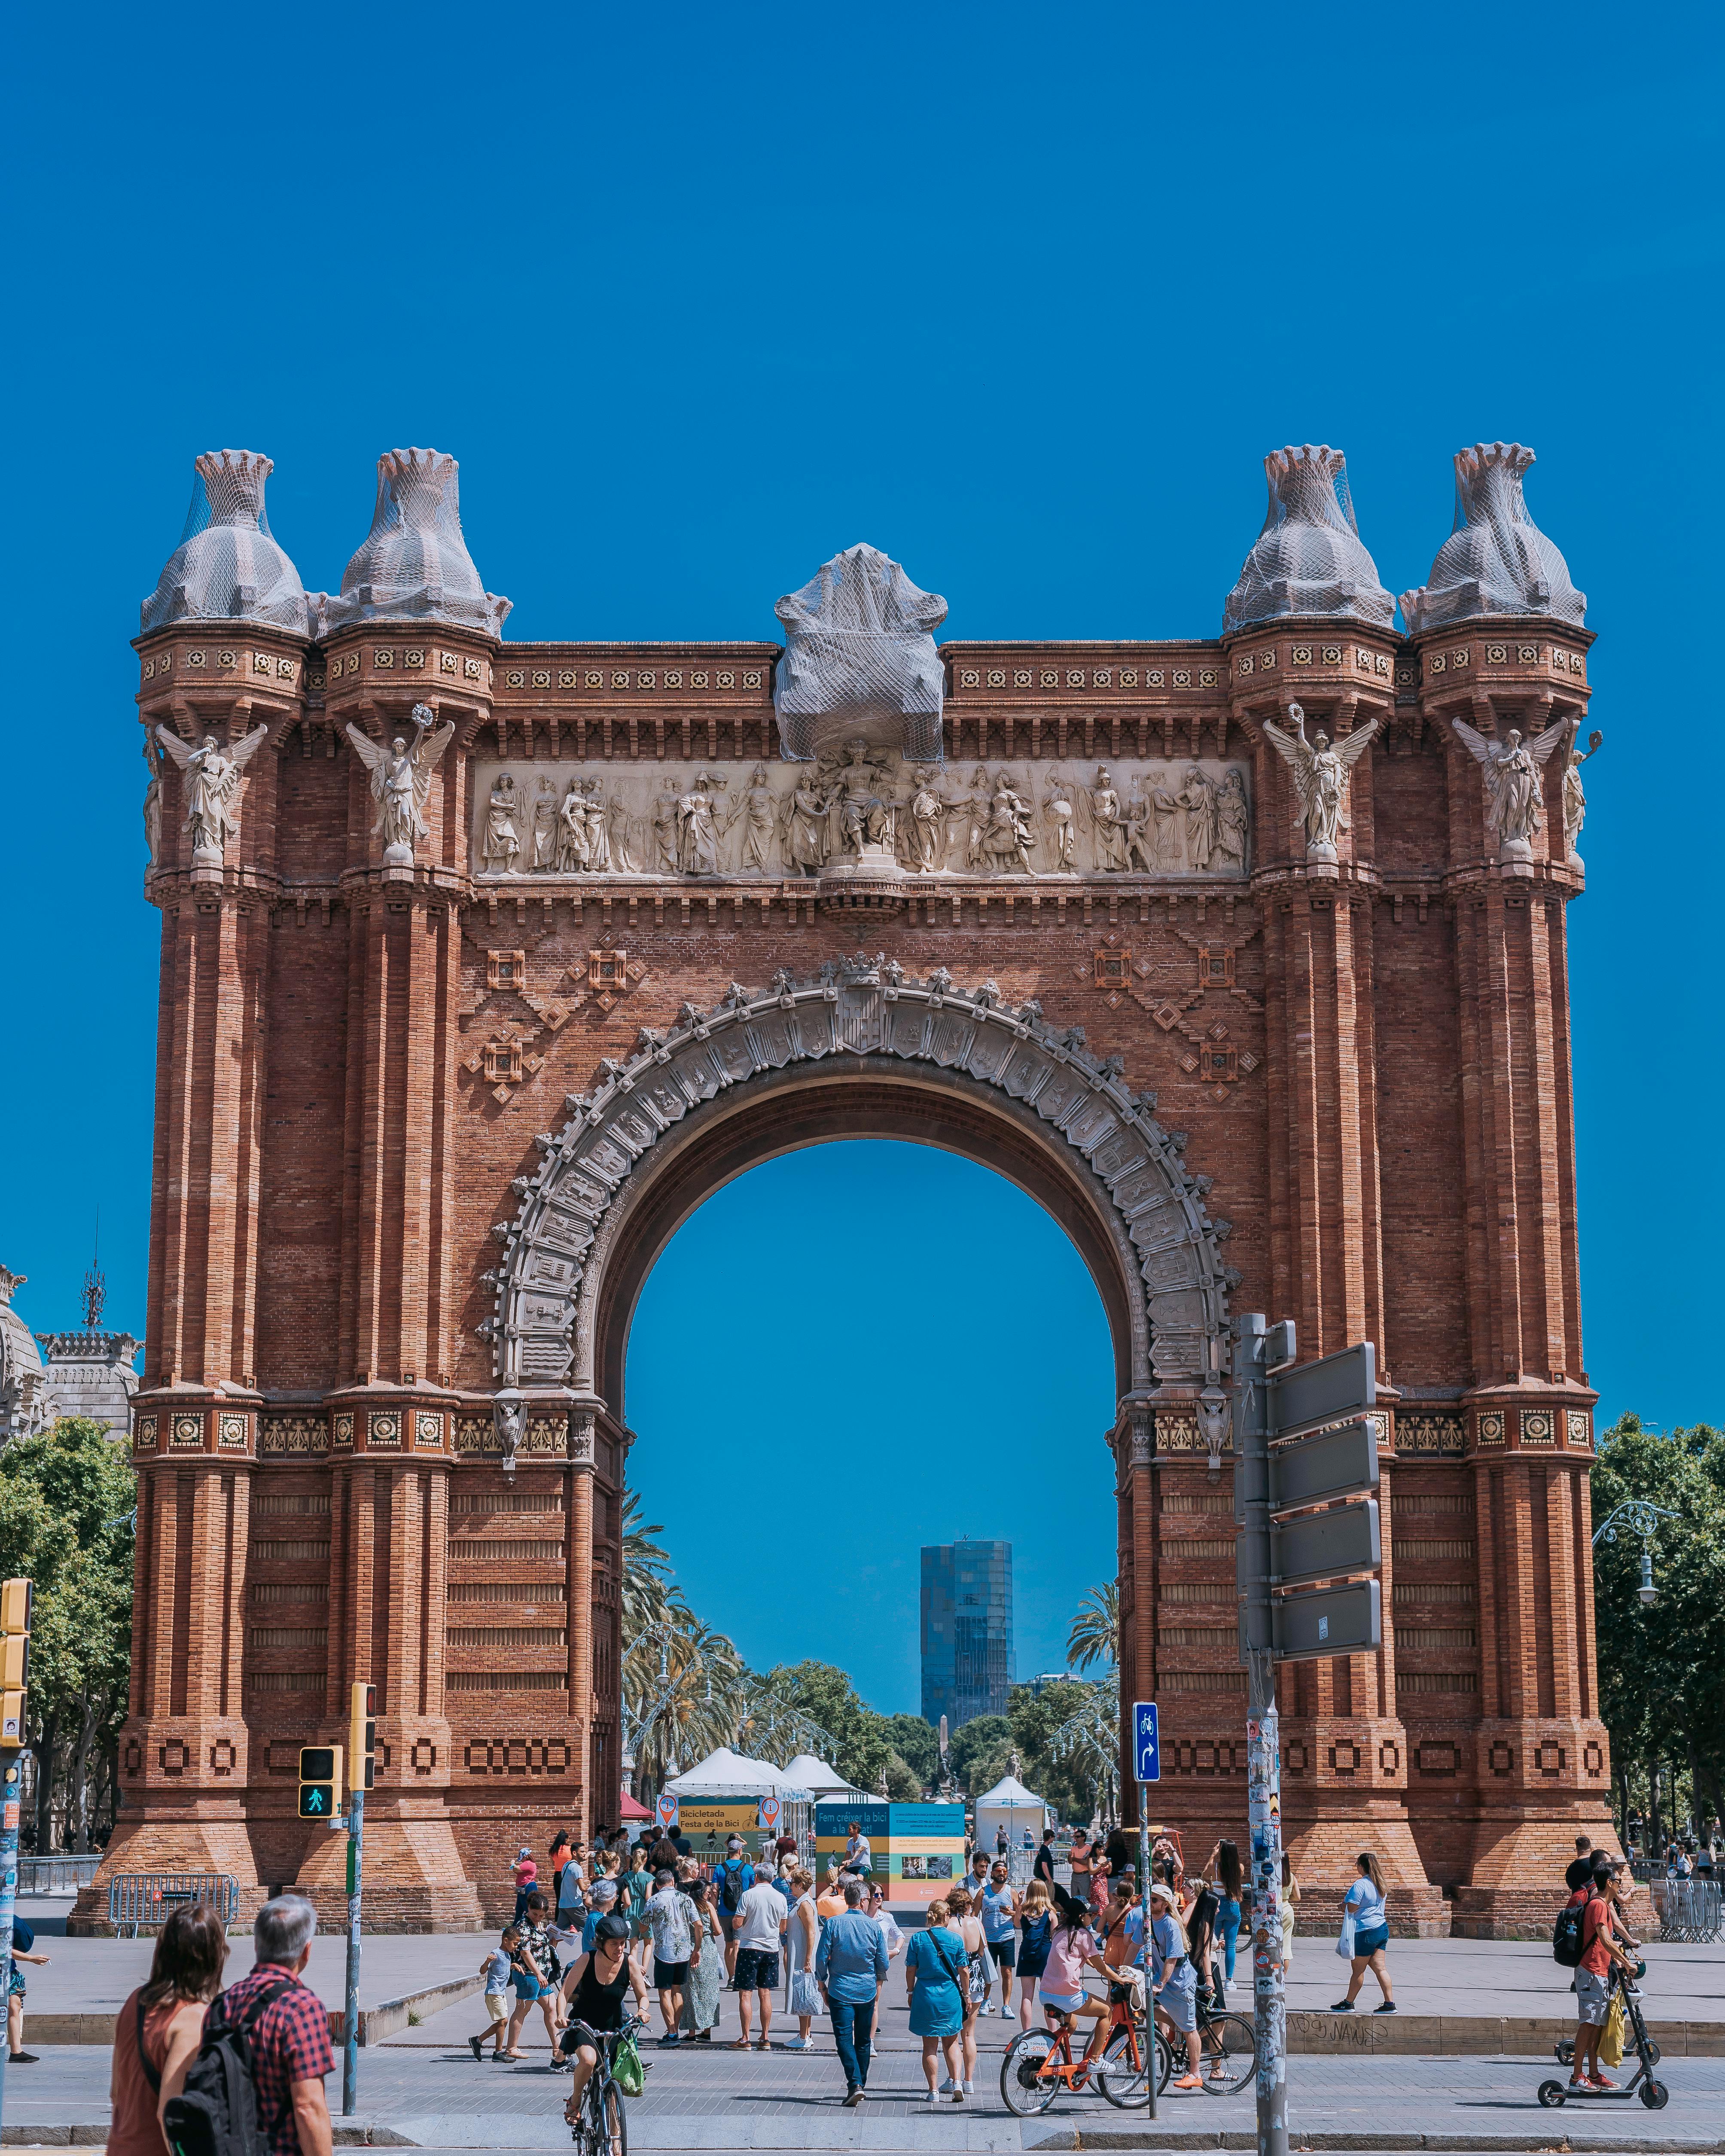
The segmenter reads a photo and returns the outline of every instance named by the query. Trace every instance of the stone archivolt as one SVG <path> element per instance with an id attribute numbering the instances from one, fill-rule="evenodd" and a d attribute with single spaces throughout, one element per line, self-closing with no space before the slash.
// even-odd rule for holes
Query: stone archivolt
<path id="1" fill-rule="evenodd" d="M 998 1168 L 1060 1219 L 1096 1279 L 1114 1339 L 1123 1688 L 1169 1701 L 1172 1794 L 1199 1845 L 1244 1825 L 1224 1341 L 1230 1306 L 1293 1316 L 1308 1356 L 1365 1336 L 1378 1344 L 1391 1633 L 1381 1654 L 1283 1674 L 1287 1818 L 1302 1886 L 1339 1892 L 1368 1840 L 1387 1860 L 1396 1921 L 1471 1927 L 1549 1930 L 1543 1890 L 1578 1827 L 1609 1833 L 1588 1563 L 1592 1395 L 1581 1360 L 1564 911 L 1578 892 L 1588 633 L 1498 476 L 1476 507 L 1543 570 L 1517 582 L 1445 557 L 1440 604 L 1399 635 L 1353 523 L 1334 451 L 1272 459 L 1273 509 L 1219 642 L 932 644 L 937 602 L 870 550 L 854 550 L 788 608 L 806 761 L 781 755 L 774 644 L 501 644 L 501 617 L 460 541 L 451 459 L 391 453 L 372 536 L 309 634 L 269 610 L 225 537 L 182 558 L 139 644 L 150 899 L 164 912 L 148 1349 L 132 1430 L 140 1486 L 136 1666 L 109 1868 L 232 1871 L 249 1900 L 290 1878 L 341 1907 L 331 1838 L 304 1834 L 287 1803 L 295 1746 L 336 1740 L 348 1683 L 378 1682 L 382 1769 L 367 1819 L 368 1896 L 383 1921 L 448 1926 L 498 1915 L 524 1817 L 590 1830 L 615 1814 L 624 1359 L 630 1312 L 656 1254 L 693 1204 L 757 1159 L 846 1134 L 916 1138 Z M 856 911 L 893 916 L 890 956 L 857 957 Z M 1034 1326 L 1036 1289 L 1004 1255 L 999 1281 Z"/>
<path id="2" fill-rule="evenodd" d="M 1034 1004 L 1006 1009 L 993 983 L 965 993 L 938 972 L 924 983 L 910 979 L 893 960 L 857 956 L 798 986 L 786 971 L 764 992 L 734 988 L 714 1011 L 686 1011 L 665 1034 L 644 1031 L 637 1051 L 588 1098 L 570 1101 L 571 1116 L 560 1135 L 539 1141 L 547 1156 L 505 1234 L 496 1314 L 481 1328 L 493 1339 L 497 1376 L 507 1385 L 593 1385 L 593 1270 L 603 1260 L 607 1215 L 666 1132 L 727 1092 L 765 1075 L 838 1057 L 890 1057 L 969 1077 L 1031 1107 L 1106 1188 L 1142 1286 L 1142 1323 L 1134 1325 L 1134 1381 L 1204 1382 L 1220 1367 L 1228 1290 L 1240 1279 L 1217 1255 L 1229 1224 L 1209 1223 L 1201 1200 L 1208 1182 L 1183 1166 L 1184 1134 L 1170 1135 L 1153 1119 L 1153 1096 L 1134 1095 L 1122 1081 L 1118 1058 L 1097 1059 L 1085 1050 L 1081 1031 L 1050 1027 Z"/>

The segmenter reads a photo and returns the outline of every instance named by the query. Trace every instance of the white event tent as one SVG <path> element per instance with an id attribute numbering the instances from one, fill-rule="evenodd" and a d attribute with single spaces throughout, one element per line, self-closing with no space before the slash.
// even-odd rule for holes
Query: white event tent
<path id="1" fill-rule="evenodd" d="M 1049 1822 L 1049 1809 L 1045 1801 L 1013 1776 L 1008 1775 L 974 1801 L 974 1845 L 993 1854 L 998 1828 L 1004 1825 L 1010 1850 L 1022 1851 L 1025 1830 L 1029 1829 L 1033 1845 L 1040 1841 L 1043 1830 Z"/>
<path id="2" fill-rule="evenodd" d="M 865 1804 L 872 1800 L 832 1767 L 807 1752 L 793 1758 L 782 1771 L 786 1779 L 806 1789 L 815 1803 L 852 1798 Z"/>
<path id="3" fill-rule="evenodd" d="M 743 1801 L 771 1794 L 809 1800 L 814 1792 L 798 1776 L 722 1746 L 679 1776 L 670 1779 L 665 1786 L 680 1799 Z"/>

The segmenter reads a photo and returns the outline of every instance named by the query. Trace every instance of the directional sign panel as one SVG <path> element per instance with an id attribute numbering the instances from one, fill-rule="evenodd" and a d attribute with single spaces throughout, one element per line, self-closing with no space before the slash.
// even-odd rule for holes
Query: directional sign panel
<path id="1" fill-rule="evenodd" d="M 1156 1702 L 1137 1702 L 1132 1707 L 1134 1771 L 1135 1779 L 1140 1784 L 1160 1782 L 1160 1763 L 1158 1712 Z"/>
<path id="2" fill-rule="evenodd" d="M 1271 1450 L 1270 1457 L 1270 1502 L 1273 1512 L 1317 1504 L 1374 1489 L 1379 1482 L 1376 1432 L 1370 1422 L 1362 1419 L 1302 1439 L 1295 1444 Z"/>
<path id="3" fill-rule="evenodd" d="M 1270 1435 L 1283 1436 L 1375 1406 L 1375 1354 L 1373 1342 L 1363 1341 L 1315 1362 L 1291 1368 L 1271 1377 L 1266 1383 Z"/>
<path id="4" fill-rule="evenodd" d="M 675 1830 L 679 1820 L 679 1799 L 674 1793 L 664 1791 L 658 1795 L 655 1806 L 656 1814 L 660 1825 L 668 1832 Z"/>
<path id="5" fill-rule="evenodd" d="M 1271 1604 L 1276 1656 L 1279 1661 L 1321 1658 L 1339 1654 L 1375 1650 L 1382 1645 L 1381 1589 L 1376 1579 L 1278 1599 Z"/>
<path id="6" fill-rule="evenodd" d="M 1365 1502 L 1308 1514 L 1277 1523 L 1271 1533 L 1271 1587 L 1331 1578 L 1374 1570 L 1382 1562 L 1379 1512 L 1375 1499 Z"/>

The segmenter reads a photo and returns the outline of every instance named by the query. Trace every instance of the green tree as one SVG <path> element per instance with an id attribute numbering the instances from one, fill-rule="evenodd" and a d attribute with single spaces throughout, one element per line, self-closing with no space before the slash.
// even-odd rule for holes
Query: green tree
<path id="1" fill-rule="evenodd" d="M 1678 1784 L 1687 1777 L 1691 1803 L 1725 1814 L 1725 1436 L 1705 1424 L 1663 1435 L 1645 1430 L 1635 1414 L 1626 1414 L 1602 1435 L 1592 1480 L 1592 1513 L 1597 1527 L 1624 1501 L 1640 1498 L 1666 1508 L 1676 1517 L 1658 1521 L 1651 1546 L 1656 1599 L 1650 1608 L 1638 1599 L 1642 1538 L 1620 1522 L 1614 1541 L 1601 1540 L 1594 1550 L 1597 1643 L 1602 1716 L 1611 1732 L 1620 1825 L 1636 1785 L 1644 1785 L 1654 1817 L 1667 1831 L 1676 1826 Z"/>
<path id="2" fill-rule="evenodd" d="M 1012 1728 L 1007 1716 L 979 1716 L 962 1725 L 950 1738 L 949 1748 L 953 1774 L 962 1789 L 973 1798 L 1000 1778 L 998 1772 L 988 1779 L 981 1779 L 978 1772 L 1004 1757 L 1012 1743 Z"/>
<path id="3" fill-rule="evenodd" d="M 1096 1802 L 1095 1785 L 1072 1759 L 1055 1757 L 1051 1748 L 1054 1737 L 1082 1708 L 1092 1688 L 1081 1680 L 1070 1678 L 1038 1689 L 1028 1684 L 1014 1687 L 1010 1696 L 1009 1717 L 1021 1763 L 1020 1778 L 1065 1818 L 1088 1817 Z"/>
<path id="4" fill-rule="evenodd" d="M 899 1713 L 885 1717 L 889 1741 L 922 1788 L 932 1788 L 938 1776 L 938 1736 L 935 1727 L 921 1716 Z"/>
<path id="5" fill-rule="evenodd" d="M 1066 1651 L 1069 1664 L 1075 1669 L 1086 1669 L 1098 1662 L 1111 1666 L 1118 1663 L 1120 1614 L 1118 1580 L 1113 1578 L 1089 1591 L 1081 1600 L 1069 1633 Z"/>
<path id="6" fill-rule="evenodd" d="M 873 1793 L 894 1749 L 886 1719 L 865 1705 L 844 1671 L 811 1659 L 792 1665 L 776 1666 L 762 1681 L 775 1697 L 824 1730 L 836 1741 L 837 1757 L 831 1763 L 855 1787 Z"/>
<path id="7" fill-rule="evenodd" d="M 35 1763 L 35 1848 L 40 1854 L 66 1845 L 83 1852 L 112 1821 L 117 1784 L 116 1738 L 127 1707 L 136 1482 L 125 1446 L 116 1444 L 102 1424 L 65 1417 L 39 1437 L 15 1440 L 0 1454 L 0 1576 L 28 1575 L 35 1583 L 26 1739 Z"/>

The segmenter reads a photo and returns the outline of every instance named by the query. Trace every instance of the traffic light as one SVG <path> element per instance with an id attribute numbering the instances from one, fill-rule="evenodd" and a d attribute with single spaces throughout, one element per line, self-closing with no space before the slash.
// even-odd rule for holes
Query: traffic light
<path id="1" fill-rule="evenodd" d="M 353 1789 L 370 1792 L 374 1785 L 376 1736 L 375 1729 L 376 1686 L 356 1681 L 351 1690 L 348 1757 Z"/>
<path id="2" fill-rule="evenodd" d="M 24 1737 L 28 1669 L 28 1638 L 31 1627 L 33 1593 L 31 1579 L 18 1576 L 0 1583 L 0 1746 L 22 1746 Z"/>
<path id="3" fill-rule="evenodd" d="M 334 1820 L 341 1810 L 342 1753 L 341 1747 L 302 1747 L 299 1753 L 299 1817 L 325 1821 Z"/>

